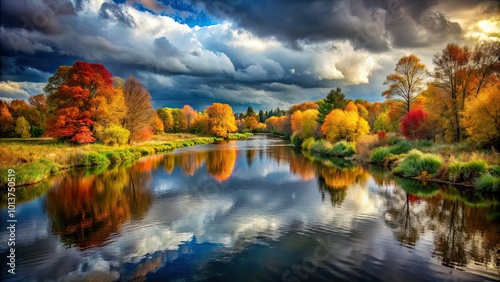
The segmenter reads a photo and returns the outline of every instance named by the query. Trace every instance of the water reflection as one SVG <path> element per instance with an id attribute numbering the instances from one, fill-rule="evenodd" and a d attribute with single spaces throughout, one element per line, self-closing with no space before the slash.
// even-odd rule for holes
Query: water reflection
<path id="1" fill-rule="evenodd" d="M 144 158 L 127 167 L 99 168 L 62 175 L 54 180 L 53 188 L 38 201 L 45 203 L 41 208 L 36 200 L 20 206 L 19 210 L 35 214 L 31 223 L 25 213 L 18 227 L 19 257 L 19 266 L 33 271 L 16 277 L 20 280 L 99 280 L 146 281 L 188 281 L 197 280 L 228 281 L 240 276 L 250 280 L 281 280 L 283 272 L 313 256 L 319 239 L 331 238 L 331 253 L 308 278 L 313 281 L 352 280 L 458 280 L 499 279 L 500 211 L 496 199 L 485 199 L 447 187 L 412 180 L 395 178 L 379 167 L 364 168 L 342 159 L 330 158 L 299 151 L 276 138 L 256 137 L 248 140 L 183 148 L 172 153 Z M 41 235 L 32 235 L 35 224 L 40 224 Z M 4 231 L 0 231 L 2 238 L 9 235 Z"/>
<path id="2" fill-rule="evenodd" d="M 47 193 L 45 206 L 48 214 L 52 220 L 51 230 L 55 234 L 59 235 L 65 244 L 83 249 L 102 245 L 112 234 L 116 233 L 125 222 L 131 219 L 142 219 L 152 202 L 152 194 L 149 186 L 151 178 L 151 168 L 154 167 L 155 158 L 143 160 L 128 168 L 124 167 L 109 168 L 100 174 L 94 175 L 85 175 L 85 171 L 65 175 L 56 180 L 55 187 Z"/>

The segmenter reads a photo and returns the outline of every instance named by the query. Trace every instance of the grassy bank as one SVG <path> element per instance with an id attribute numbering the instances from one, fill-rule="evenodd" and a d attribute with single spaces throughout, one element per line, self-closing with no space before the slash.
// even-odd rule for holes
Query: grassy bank
<path id="1" fill-rule="evenodd" d="M 311 137 L 303 141 L 301 145 L 302 149 L 315 153 L 328 156 L 341 157 L 350 157 L 354 155 L 355 151 L 355 147 L 351 144 L 345 141 L 342 141 L 332 144 L 328 141 L 324 139 L 315 140 L 315 139 Z"/>
<path id="2" fill-rule="evenodd" d="M 224 139 L 212 137 L 204 137 L 188 134 L 164 134 L 156 137 L 153 141 L 131 145 L 113 146 L 107 146 L 98 144 L 78 145 L 56 142 L 41 144 L 30 144 L 26 142 L 15 142 L 14 140 L 2 143 L 0 150 L 0 187 L 5 187 L 7 184 L 8 169 L 15 169 L 15 185 L 19 186 L 37 183 L 54 173 L 61 170 L 73 167 L 88 166 L 104 166 L 133 160 L 146 155 L 165 152 L 178 148 L 210 143 Z M 234 140 L 247 138 L 253 134 L 240 134 L 237 133 L 228 135 L 227 139 Z"/>
<path id="3" fill-rule="evenodd" d="M 385 166 L 391 170 L 394 174 L 405 177 L 440 181 L 465 186 L 473 187 L 478 191 L 500 193 L 500 153 L 493 151 L 482 151 L 465 144 L 457 144 L 451 145 L 434 143 L 427 141 L 410 141 L 394 138 L 380 139 L 374 135 L 365 137 L 359 140 L 356 146 L 356 153 L 355 158 L 360 161 L 372 163 Z"/>

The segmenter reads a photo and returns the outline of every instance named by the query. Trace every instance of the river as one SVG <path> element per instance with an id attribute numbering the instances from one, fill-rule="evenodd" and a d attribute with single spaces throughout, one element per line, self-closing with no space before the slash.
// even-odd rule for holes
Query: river
<path id="1" fill-rule="evenodd" d="M 257 135 L 246 140 L 223 142 L 178 149 L 171 153 L 146 157 L 135 162 L 114 167 L 72 170 L 53 177 L 44 183 L 18 191 L 15 256 L 16 260 L 16 275 L 7 273 L 8 229 L 1 229 L 2 281 L 258 281 L 409 281 L 452 280 L 471 281 L 500 280 L 500 208 L 497 202 L 461 193 L 453 187 L 394 178 L 386 171 L 378 167 L 362 167 L 343 160 L 310 155 L 294 148 L 287 141 L 267 135 Z M 7 209 L 3 203 L 1 211 L 2 225 L 7 221 Z"/>

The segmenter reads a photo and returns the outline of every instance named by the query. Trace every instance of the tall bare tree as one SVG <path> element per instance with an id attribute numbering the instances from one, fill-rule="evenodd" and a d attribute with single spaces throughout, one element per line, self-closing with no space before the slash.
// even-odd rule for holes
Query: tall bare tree
<path id="1" fill-rule="evenodd" d="M 426 68 L 424 64 L 420 62 L 420 58 L 412 54 L 411 55 L 405 56 L 400 59 L 396 65 L 395 73 L 388 75 L 383 85 L 389 85 L 389 89 L 385 90 L 381 95 L 389 99 L 399 100 L 403 102 L 403 107 L 405 110 L 405 114 L 409 112 L 418 95 L 423 89 L 425 85 L 426 72 Z"/>

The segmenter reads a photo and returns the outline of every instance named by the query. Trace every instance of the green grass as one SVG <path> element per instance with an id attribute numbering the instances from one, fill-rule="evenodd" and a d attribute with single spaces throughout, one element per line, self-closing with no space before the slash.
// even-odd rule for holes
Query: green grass
<path id="1" fill-rule="evenodd" d="M 391 152 L 389 148 L 385 147 L 378 147 L 371 153 L 370 157 L 370 161 L 374 163 L 383 164 L 384 164 L 387 157 L 391 155 Z"/>
<path id="2" fill-rule="evenodd" d="M 341 141 L 334 144 L 333 145 L 328 141 L 324 139 L 315 140 L 312 137 L 305 140 L 302 144 L 302 148 L 304 149 L 318 154 L 335 157 L 350 157 L 355 154 L 355 149 L 354 145 L 345 141 Z"/>
<path id="3" fill-rule="evenodd" d="M 0 151 L 4 154 L 9 154 L 10 159 L 2 164 L 0 168 L 0 187 L 7 185 L 7 171 L 10 167 L 16 171 L 16 186 L 38 183 L 53 173 L 64 168 L 83 166 L 93 167 L 94 166 L 105 167 L 111 164 L 121 163 L 136 159 L 142 156 L 169 151 L 177 148 L 210 143 L 221 139 L 213 137 L 197 137 L 197 138 L 185 140 L 175 140 L 168 142 L 152 142 L 121 146 L 106 146 L 98 144 L 94 144 L 82 146 L 74 146 L 66 144 L 55 143 L 46 145 L 36 145 L 36 147 L 16 144 L 6 146 Z M 237 134 L 232 137 L 236 138 L 240 138 L 251 136 L 251 134 Z M 52 159 L 44 158 L 49 155 Z"/>
<path id="4" fill-rule="evenodd" d="M 500 177 L 498 176 L 493 175 L 489 173 L 486 173 L 481 176 L 475 180 L 474 185 L 478 190 L 488 192 L 500 192 Z"/>
<path id="5" fill-rule="evenodd" d="M 235 140 L 246 139 L 252 136 L 253 136 L 253 134 L 249 132 L 245 132 L 247 133 L 229 133 L 227 137 L 223 139 L 230 140 Z"/>
<path id="6" fill-rule="evenodd" d="M 393 171 L 393 173 L 405 176 L 406 177 L 414 177 L 423 176 L 434 175 L 441 166 L 443 162 L 442 158 L 440 156 L 432 154 L 425 154 L 418 150 L 414 149 L 407 154 L 399 164 Z"/>
<path id="7" fill-rule="evenodd" d="M 471 160 L 467 162 L 454 161 L 447 166 L 448 176 L 448 180 L 455 182 L 465 182 L 473 180 L 477 178 L 488 170 L 488 164 L 483 160 Z"/>
<path id="8" fill-rule="evenodd" d="M 36 183 L 41 181 L 49 175 L 55 171 L 59 170 L 59 166 L 55 163 L 44 159 L 38 161 L 13 168 L 15 171 L 15 180 L 16 186 Z M 5 186 L 8 182 L 7 183 L 8 168 L 0 168 L 1 178 L 1 186 Z"/>

